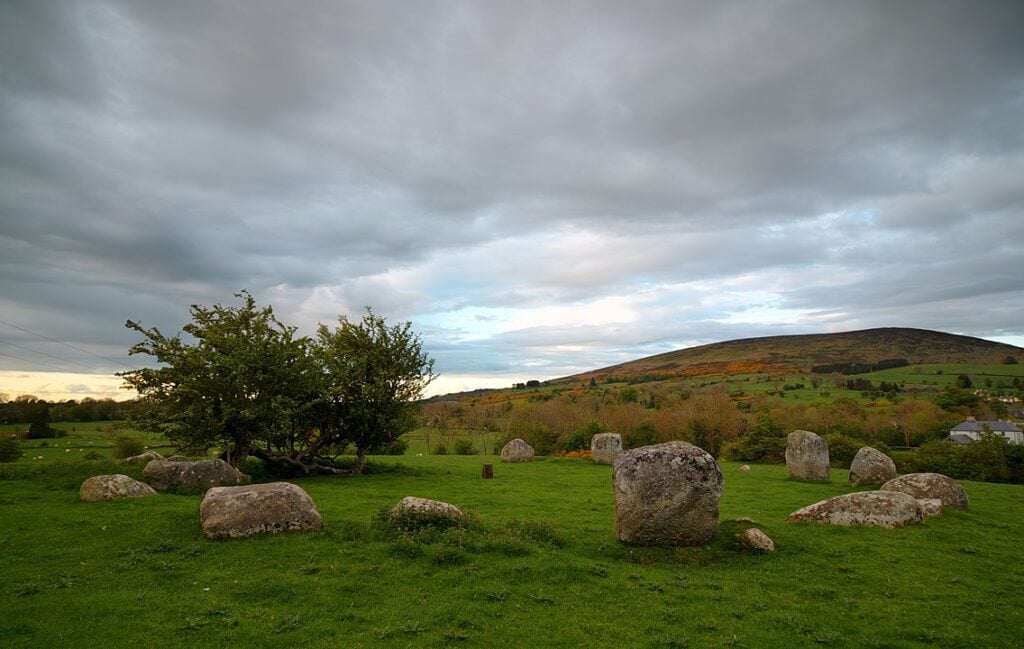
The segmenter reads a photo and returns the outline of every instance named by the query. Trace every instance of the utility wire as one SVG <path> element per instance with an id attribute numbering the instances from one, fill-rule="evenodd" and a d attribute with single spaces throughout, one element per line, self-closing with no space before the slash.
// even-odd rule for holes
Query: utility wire
<path id="1" fill-rule="evenodd" d="M 0 352 L 0 356 L 5 356 L 17 360 L 25 362 L 33 363 L 58 370 L 62 372 L 67 372 L 67 368 L 63 368 L 41 361 L 35 360 L 22 358 L 18 356 L 13 355 L 2 352 Z"/>
<path id="2" fill-rule="evenodd" d="M 0 323 L 30 334 L 64 346 L 89 355 L 132 369 L 137 368 L 118 360 L 109 358 L 95 353 L 49 337 L 8 322 L 0 320 Z"/>
<path id="3" fill-rule="evenodd" d="M 79 366 L 80 367 L 90 370 L 92 373 L 97 371 L 93 368 L 83 364 L 43 352 L 18 345 L 17 344 L 5 341 L 0 341 L 0 344 L 3 344 L 15 347 L 22 350 L 41 355 L 57 360 L 61 362 Z"/>

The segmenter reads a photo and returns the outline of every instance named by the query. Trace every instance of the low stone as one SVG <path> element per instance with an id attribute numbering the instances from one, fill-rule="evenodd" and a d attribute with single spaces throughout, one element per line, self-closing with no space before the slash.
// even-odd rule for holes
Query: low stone
<path id="1" fill-rule="evenodd" d="M 740 542 L 743 547 L 752 552 L 762 552 L 767 553 L 775 551 L 775 545 L 772 539 L 759 529 L 755 528 L 749 528 L 740 535 Z"/>
<path id="2" fill-rule="evenodd" d="M 204 537 L 212 539 L 243 538 L 261 534 L 271 534 L 284 532 L 317 530 L 323 527 L 322 518 L 311 498 L 303 489 L 285 481 L 252 485 L 209 488 L 200 504 L 200 517 Z"/>
<path id="3" fill-rule="evenodd" d="M 201 492 L 213 487 L 243 484 L 248 481 L 248 477 L 221 459 L 210 460 L 188 461 L 154 460 L 149 462 L 143 471 L 144 478 L 155 490 L 162 491 L 173 489 L 182 492 Z"/>
<path id="4" fill-rule="evenodd" d="M 80 497 L 82 501 L 93 502 L 150 496 L 156 495 L 156 491 L 147 484 L 122 474 L 110 474 L 91 477 L 84 481 L 80 488 Z"/>
<path id="5" fill-rule="evenodd" d="M 591 442 L 592 459 L 594 463 L 612 465 L 615 460 L 623 451 L 623 447 L 621 435 L 614 433 L 601 433 L 593 436 Z"/>
<path id="6" fill-rule="evenodd" d="M 896 477 L 897 473 L 894 461 L 888 456 L 876 449 L 867 446 L 860 448 L 850 466 L 849 481 L 850 485 L 854 487 L 873 484 L 881 484 Z"/>
<path id="7" fill-rule="evenodd" d="M 464 512 L 456 506 L 445 502 L 410 496 L 406 496 L 390 510 L 390 514 L 392 518 L 410 515 L 426 518 L 437 519 L 446 519 L 456 522 L 462 522 L 465 518 Z"/>
<path id="8" fill-rule="evenodd" d="M 522 439 L 516 438 L 505 444 L 501 450 L 501 458 L 503 462 L 526 462 L 531 461 L 534 456 L 534 448 Z"/>
<path id="9" fill-rule="evenodd" d="M 894 491 L 868 491 L 840 495 L 805 507 L 790 514 L 786 521 L 796 521 L 845 526 L 869 526 L 889 528 L 896 528 L 923 521 L 923 514 L 920 506 L 914 497 Z"/>
<path id="10" fill-rule="evenodd" d="M 701 545 L 707 542 L 715 532 L 718 519 L 718 502 L 725 486 L 721 468 L 712 456 L 700 448 L 686 442 L 670 442 L 634 449 L 620 454 L 615 461 L 612 479 L 616 500 L 616 536 L 621 541 L 638 544 Z"/>
<path id="11" fill-rule="evenodd" d="M 165 460 L 164 456 L 154 451 L 147 451 L 141 454 L 129 457 L 124 459 L 124 462 L 129 463 L 147 463 L 154 460 Z"/>
<path id="12" fill-rule="evenodd" d="M 917 499 L 940 499 L 944 507 L 951 507 L 962 510 L 968 510 L 968 499 L 965 491 L 957 481 L 944 475 L 936 473 L 914 473 L 901 476 L 888 481 L 881 486 L 879 490 L 901 492 L 907 494 Z"/>
<path id="13" fill-rule="evenodd" d="M 739 469 L 740 472 L 749 472 L 752 468 L 748 465 L 742 465 Z"/>
<path id="14" fill-rule="evenodd" d="M 830 470 L 828 446 L 826 440 L 811 431 L 797 430 L 788 435 L 785 455 L 787 467 L 791 476 L 799 479 L 813 481 L 828 481 L 830 477 Z"/>
<path id="15" fill-rule="evenodd" d="M 929 517 L 941 515 L 943 508 L 943 504 L 941 499 L 933 498 L 928 499 L 918 499 L 919 504 L 925 517 Z"/>

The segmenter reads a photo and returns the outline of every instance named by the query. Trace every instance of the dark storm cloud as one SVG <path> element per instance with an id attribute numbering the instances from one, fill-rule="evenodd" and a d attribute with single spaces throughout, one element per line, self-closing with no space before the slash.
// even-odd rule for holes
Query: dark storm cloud
<path id="1" fill-rule="evenodd" d="M 0 308 L 25 327 L 112 354 L 132 341 L 119 325 L 130 316 L 174 330 L 186 320 L 188 303 L 226 301 L 243 286 L 304 327 L 372 303 L 381 313 L 417 321 L 447 371 L 496 372 L 525 361 L 552 373 L 679 345 L 770 332 L 903 324 L 983 335 L 1024 336 L 1024 287 L 1019 277 L 1024 221 L 1024 129 L 1024 5 L 1018 2 L 640 2 L 505 3 L 389 2 L 111 2 L 12 2 L 0 7 Z M 545 323 L 527 313 L 559 306 L 595 313 L 592 324 L 561 312 L 562 321 Z M 601 313 L 603 298 L 647 296 Z"/>

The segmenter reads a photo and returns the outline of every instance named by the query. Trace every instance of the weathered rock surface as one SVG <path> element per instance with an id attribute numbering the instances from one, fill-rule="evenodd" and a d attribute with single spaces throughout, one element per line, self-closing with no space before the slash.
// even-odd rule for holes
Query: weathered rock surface
<path id="1" fill-rule="evenodd" d="M 522 439 L 516 438 L 505 444 L 501 450 L 501 458 L 503 462 L 526 462 L 531 461 L 534 456 L 534 448 Z"/>
<path id="2" fill-rule="evenodd" d="M 914 497 L 894 491 L 868 491 L 841 495 L 810 505 L 790 514 L 786 520 L 845 526 L 872 526 L 890 528 L 895 528 L 921 522 L 923 518 L 923 513 L 918 502 Z"/>
<path id="3" fill-rule="evenodd" d="M 200 505 L 200 517 L 204 536 L 211 539 L 242 538 L 260 534 L 269 534 L 294 531 L 319 530 L 323 525 L 322 518 L 311 498 L 301 487 L 285 482 L 226 487 L 214 487 L 207 491 Z"/>
<path id="4" fill-rule="evenodd" d="M 186 461 L 155 460 L 149 462 L 143 471 L 144 480 L 155 489 L 161 491 L 172 489 L 183 492 L 193 492 L 204 491 L 212 487 L 243 484 L 249 480 L 247 476 L 219 458 L 210 460 Z"/>
<path id="5" fill-rule="evenodd" d="M 915 473 L 903 475 L 888 481 L 881 486 L 879 490 L 901 492 L 907 494 L 917 499 L 940 499 L 944 507 L 951 507 L 962 510 L 968 510 L 968 499 L 965 491 L 957 481 L 944 475 L 936 473 Z"/>
<path id="6" fill-rule="evenodd" d="M 140 482 L 128 476 L 121 474 L 110 474 L 91 477 L 84 481 L 80 488 L 80 497 L 83 501 L 92 502 L 149 496 L 156 495 L 156 491 L 146 483 Z"/>
<path id="7" fill-rule="evenodd" d="M 712 456 L 700 448 L 685 442 L 671 442 L 625 451 L 615 460 L 612 479 L 616 498 L 616 532 L 618 540 L 638 544 L 701 545 L 708 541 L 714 533 L 718 519 L 718 502 L 723 492 L 724 480 L 720 467 Z"/>
<path id="8" fill-rule="evenodd" d="M 739 467 L 739 471 L 742 472 L 749 472 L 752 468 L 748 465 L 743 465 Z"/>
<path id="9" fill-rule="evenodd" d="M 456 506 L 445 502 L 410 496 L 406 496 L 392 508 L 390 513 L 392 517 L 407 515 L 421 516 L 427 518 L 444 518 L 456 522 L 464 520 L 465 516 L 464 512 Z"/>
<path id="10" fill-rule="evenodd" d="M 750 551 L 757 552 L 775 552 L 775 545 L 772 539 L 765 534 L 762 530 L 755 528 L 749 528 L 740 535 L 740 542 L 744 548 Z"/>
<path id="11" fill-rule="evenodd" d="M 787 447 L 785 453 L 787 467 L 791 476 L 799 479 L 815 481 L 828 481 L 830 476 L 829 455 L 827 441 L 811 431 L 798 430 L 788 434 Z"/>
<path id="12" fill-rule="evenodd" d="M 124 462 L 129 463 L 146 463 L 155 460 L 163 460 L 167 458 L 154 451 L 147 451 L 141 454 L 129 457 L 124 459 Z"/>
<path id="13" fill-rule="evenodd" d="M 614 433 L 601 433 L 593 436 L 591 442 L 592 459 L 595 463 L 602 464 L 613 464 L 615 460 L 623 451 L 623 447 L 621 435 Z"/>
<path id="14" fill-rule="evenodd" d="M 925 517 L 941 515 L 943 509 L 943 505 L 941 500 L 937 498 L 933 498 L 931 499 L 918 499 L 919 504 Z"/>
<path id="15" fill-rule="evenodd" d="M 896 477 L 897 473 L 894 461 L 889 457 L 880 451 L 871 447 L 861 447 L 850 465 L 849 482 L 853 487 L 874 484 L 881 484 Z"/>

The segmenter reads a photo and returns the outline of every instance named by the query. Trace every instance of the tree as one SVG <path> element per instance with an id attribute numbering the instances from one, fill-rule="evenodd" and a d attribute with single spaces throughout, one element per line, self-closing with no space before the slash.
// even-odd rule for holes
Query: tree
<path id="1" fill-rule="evenodd" d="M 28 438 L 33 439 L 57 437 L 56 431 L 50 426 L 50 411 L 49 407 L 44 406 L 37 411 L 31 418 L 28 434 Z"/>
<path id="2" fill-rule="evenodd" d="M 120 372 L 127 387 L 137 390 L 148 406 L 135 421 L 140 427 L 161 432 L 187 448 L 205 451 L 213 447 L 222 448 L 226 459 L 235 466 L 241 464 L 259 441 L 268 439 L 290 428 L 297 408 L 312 397 L 315 375 L 308 349 L 308 339 L 294 337 L 295 329 L 278 322 L 271 307 L 258 308 L 249 292 L 243 291 L 235 295 L 243 300 L 243 307 L 191 305 L 192 322 L 182 329 L 196 342 L 188 343 L 178 335 L 167 337 L 156 328 L 146 329 L 136 322 L 128 321 L 125 326 L 142 334 L 145 340 L 131 347 L 130 354 L 148 354 L 164 366 Z"/>
<path id="3" fill-rule="evenodd" d="M 433 362 L 422 349 L 422 341 L 411 329 L 411 322 L 389 326 L 384 318 L 376 315 L 368 308 L 360 322 L 352 322 L 343 316 L 339 318 L 339 326 L 332 330 L 321 324 L 318 329 L 314 353 L 321 368 L 321 399 L 317 405 L 315 419 L 326 444 L 353 444 L 356 448 L 357 463 L 354 470 L 357 474 L 363 470 L 367 453 L 377 450 L 415 427 L 416 401 L 435 376 L 432 372 Z"/>
<path id="4" fill-rule="evenodd" d="M 973 381 L 967 374 L 961 374 L 957 376 L 955 383 L 956 387 L 962 389 L 970 389 L 973 385 Z"/>

